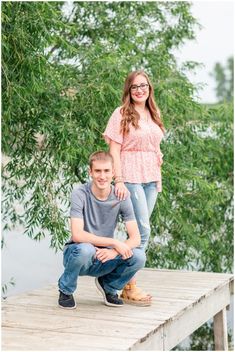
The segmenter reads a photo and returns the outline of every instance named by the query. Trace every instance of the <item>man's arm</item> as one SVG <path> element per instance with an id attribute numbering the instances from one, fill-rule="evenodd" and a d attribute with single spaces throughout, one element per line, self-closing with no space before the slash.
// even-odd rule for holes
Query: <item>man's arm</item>
<path id="1" fill-rule="evenodd" d="M 129 220 L 131 221 L 126 221 L 126 223 L 125 224 L 128 235 L 129 238 L 124 242 L 131 248 L 131 249 L 139 246 L 141 242 L 141 238 L 136 220 Z"/>
<path id="2" fill-rule="evenodd" d="M 141 242 L 141 237 L 139 231 L 137 222 L 134 213 L 134 211 L 130 196 L 129 195 L 126 199 L 121 202 L 121 204 L 120 213 L 125 224 L 127 232 L 129 237 L 125 242 L 130 248 L 134 248 L 139 246 Z"/>
<path id="3" fill-rule="evenodd" d="M 72 239 L 74 242 L 81 243 L 90 243 L 94 245 L 95 246 L 102 246 L 106 247 L 110 246 L 114 248 L 118 253 L 122 255 L 123 259 L 126 259 L 132 256 L 132 252 L 129 245 L 122 242 L 116 239 L 112 238 L 98 236 L 93 234 L 86 231 L 84 231 L 84 223 L 83 219 L 79 218 L 71 218 L 71 225 Z"/>
<path id="4" fill-rule="evenodd" d="M 139 246 L 141 241 L 137 223 L 135 220 L 130 220 L 132 221 L 128 221 L 125 223 L 127 232 L 129 237 L 124 243 L 131 249 Z M 100 261 L 105 262 L 116 257 L 119 254 L 115 248 L 111 249 L 97 248 L 97 251 L 96 256 Z M 127 258 L 123 256 L 122 255 L 123 259 L 127 259 Z"/>

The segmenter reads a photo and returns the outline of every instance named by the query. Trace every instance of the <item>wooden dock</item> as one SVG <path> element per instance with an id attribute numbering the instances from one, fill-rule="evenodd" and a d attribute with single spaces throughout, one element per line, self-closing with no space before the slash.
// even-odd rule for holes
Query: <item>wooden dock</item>
<path id="1" fill-rule="evenodd" d="M 154 296 L 152 307 L 138 307 L 126 304 L 120 308 L 104 306 L 102 297 L 95 287 L 94 278 L 82 276 L 79 280 L 79 285 L 75 295 L 77 306 L 77 310 L 63 310 L 57 306 L 58 293 L 57 284 L 24 294 L 7 298 L 2 305 L 3 312 L 2 317 L 2 350 L 38 350 L 43 351 L 88 350 L 92 351 L 101 350 L 148 350 L 169 351 L 194 331 L 214 316 L 214 329 L 216 350 L 227 350 L 227 334 L 226 307 L 229 305 L 233 279 L 232 275 L 226 274 L 167 270 L 145 269 L 138 273 L 138 285 Z"/>

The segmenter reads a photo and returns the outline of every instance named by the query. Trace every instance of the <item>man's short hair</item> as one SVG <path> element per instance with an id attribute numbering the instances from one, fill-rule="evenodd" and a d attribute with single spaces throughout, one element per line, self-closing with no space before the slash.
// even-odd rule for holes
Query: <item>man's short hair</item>
<path id="1" fill-rule="evenodd" d="M 112 155 L 108 152 L 104 151 L 98 151 L 93 153 L 92 153 L 89 158 L 89 163 L 90 169 L 92 169 L 92 165 L 94 161 L 110 161 L 113 167 L 113 159 Z"/>

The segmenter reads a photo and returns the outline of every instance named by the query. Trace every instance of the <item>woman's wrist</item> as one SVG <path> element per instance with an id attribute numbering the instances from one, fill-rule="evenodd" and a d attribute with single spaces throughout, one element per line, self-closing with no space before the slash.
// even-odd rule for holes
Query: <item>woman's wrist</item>
<path id="1" fill-rule="evenodd" d="M 114 177 L 114 181 L 115 185 L 117 183 L 124 183 L 124 179 L 123 176 L 119 175 L 117 175 Z"/>
<path id="2" fill-rule="evenodd" d="M 124 184 L 124 181 L 121 180 L 117 181 L 115 179 L 114 184 L 117 185 L 115 184 L 120 183 Z"/>

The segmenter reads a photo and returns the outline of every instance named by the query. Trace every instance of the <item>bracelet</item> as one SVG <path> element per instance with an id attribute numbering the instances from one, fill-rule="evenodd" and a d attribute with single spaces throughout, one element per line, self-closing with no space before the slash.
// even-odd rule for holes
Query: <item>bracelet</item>
<path id="1" fill-rule="evenodd" d="M 123 182 L 125 181 L 122 179 L 116 179 L 115 178 L 114 183 Z"/>
<path id="2" fill-rule="evenodd" d="M 123 178 L 123 176 L 121 175 L 116 175 L 115 174 L 114 179 L 119 178 Z"/>
<path id="3" fill-rule="evenodd" d="M 115 180 L 114 182 L 115 184 L 120 183 L 125 183 L 121 180 L 119 180 L 117 181 Z"/>
<path id="4" fill-rule="evenodd" d="M 118 177 L 120 178 L 116 178 L 113 180 L 117 181 L 124 180 L 124 178 L 122 177 Z"/>

